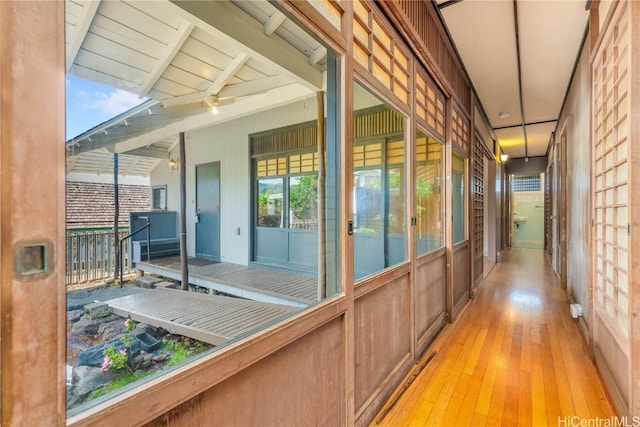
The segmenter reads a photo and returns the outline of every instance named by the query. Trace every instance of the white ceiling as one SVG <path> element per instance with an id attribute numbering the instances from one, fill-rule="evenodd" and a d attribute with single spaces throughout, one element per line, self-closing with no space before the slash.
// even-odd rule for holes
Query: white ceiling
<path id="1" fill-rule="evenodd" d="M 323 88 L 326 77 L 326 48 L 300 28 L 267 1 L 226 1 L 173 3 L 169 1 L 66 0 L 66 34 L 67 70 L 70 74 L 134 93 L 150 101 L 67 141 L 67 167 L 69 172 L 80 172 L 108 170 L 113 164 L 112 153 L 122 154 L 127 161 L 126 170 L 129 174 L 146 175 L 163 159 L 167 159 L 179 132 L 195 129 L 302 99 Z M 206 101 L 217 102 L 220 114 L 212 115 Z M 132 160 L 127 156 L 138 156 L 146 159 L 138 161 Z"/>
<path id="2" fill-rule="evenodd" d="M 542 156 L 546 154 L 551 135 L 555 128 L 578 54 L 588 18 L 588 13 L 585 9 L 586 1 L 574 0 L 469 0 L 457 1 L 437 0 L 444 20 L 467 70 L 497 138 L 506 153 L 513 158 Z M 514 7 L 517 7 L 517 22 L 520 56 L 519 68 Z M 509 112 L 509 117 L 501 118 L 500 112 Z M 519 83 L 519 72 L 521 76 L 521 89 Z M 522 109 L 521 104 L 520 89 L 522 90 Z"/>

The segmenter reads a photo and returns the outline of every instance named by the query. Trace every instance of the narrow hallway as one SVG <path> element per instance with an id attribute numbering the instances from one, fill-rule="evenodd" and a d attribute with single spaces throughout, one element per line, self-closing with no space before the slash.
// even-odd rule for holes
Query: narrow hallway
<path id="1" fill-rule="evenodd" d="M 585 419 L 608 418 L 616 415 L 601 380 L 589 357 L 576 323 L 571 317 L 565 291 L 561 287 L 541 249 L 511 249 L 504 252 L 503 261 L 495 265 L 489 276 L 479 288 L 474 299 L 456 322 L 447 328 L 425 355 L 424 359 L 432 358 L 379 424 L 384 426 L 427 425 L 443 426 L 498 425 L 513 426 L 571 425 L 571 418 L 575 416 Z"/>

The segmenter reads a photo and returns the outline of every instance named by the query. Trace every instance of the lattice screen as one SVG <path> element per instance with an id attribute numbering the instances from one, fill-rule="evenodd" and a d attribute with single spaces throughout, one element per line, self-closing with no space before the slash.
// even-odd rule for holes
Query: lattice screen
<path id="1" fill-rule="evenodd" d="M 473 181 L 472 187 L 473 191 L 473 210 L 474 232 L 474 253 L 475 257 L 484 255 L 484 190 L 485 186 L 484 179 L 484 143 L 476 136 L 474 146 L 474 158 Z M 476 264 L 476 275 L 482 272 L 482 261 L 479 266 L 480 270 L 478 272 Z"/>
<path id="2" fill-rule="evenodd" d="M 309 4 L 318 10 L 336 29 L 340 30 L 341 24 L 341 18 L 344 12 L 342 5 L 340 0 L 322 0 L 320 1 L 310 1 Z"/>
<path id="3" fill-rule="evenodd" d="M 613 334 L 625 340 L 629 337 L 628 291 L 629 245 L 628 227 L 629 221 L 628 197 L 629 191 L 627 180 L 629 175 L 627 157 L 630 143 L 628 139 L 630 78 L 629 73 L 631 54 L 629 47 L 630 36 L 629 13 L 621 13 L 618 21 L 611 24 L 612 28 L 593 62 L 593 165 L 593 191 L 595 228 L 594 269 L 594 305 L 600 316 L 617 334 Z"/>
<path id="4" fill-rule="evenodd" d="M 409 101 L 409 55 L 393 38 L 383 24 L 383 20 L 378 17 L 366 3 L 358 0 L 353 2 L 354 14 L 353 22 L 354 40 L 354 59 L 364 67 L 378 80 L 388 88 L 407 106 Z"/>
<path id="5" fill-rule="evenodd" d="M 461 113 L 454 106 L 452 117 L 452 142 L 460 147 L 465 153 L 469 153 L 469 123 L 465 116 Z"/>
<path id="6" fill-rule="evenodd" d="M 416 114 L 426 127 L 443 140 L 445 136 L 445 96 L 421 67 L 416 76 Z"/>

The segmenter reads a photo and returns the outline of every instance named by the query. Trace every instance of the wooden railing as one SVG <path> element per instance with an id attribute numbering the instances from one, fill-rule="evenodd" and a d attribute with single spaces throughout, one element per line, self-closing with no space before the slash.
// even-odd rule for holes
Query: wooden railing
<path id="1" fill-rule="evenodd" d="M 113 277 L 115 266 L 115 246 L 118 242 L 114 238 L 114 231 L 93 231 L 77 232 L 67 231 L 66 240 L 66 267 L 65 284 L 68 285 L 89 282 Z M 129 240 L 123 243 L 123 273 L 127 274 L 131 272 L 129 256 Z M 129 234 L 127 230 L 119 231 L 118 240 Z"/>

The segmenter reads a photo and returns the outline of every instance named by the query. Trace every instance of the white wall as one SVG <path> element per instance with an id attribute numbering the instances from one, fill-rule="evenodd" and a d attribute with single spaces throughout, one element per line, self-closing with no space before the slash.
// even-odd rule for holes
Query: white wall
<path id="1" fill-rule="evenodd" d="M 316 105 L 315 98 L 308 98 L 304 101 L 299 101 L 287 106 L 202 129 L 186 132 L 186 154 L 187 204 L 186 208 L 187 228 L 187 253 L 192 257 L 195 253 L 195 169 L 197 165 L 220 161 L 220 206 L 221 210 L 220 223 L 220 237 L 221 261 L 245 265 L 249 263 L 251 211 L 250 191 L 251 187 L 251 167 L 249 147 L 249 134 L 278 128 L 316 119 Z M 151 172 L 151 186 L 167 184 L 167 209 L 179 211 L 180 196 L 179 189 L 179 172 L 170 170 L 167 162 L 162 162 Z M 178 159 L 180 150 L 176 147 L 171 154 L 171 158 Z M 240 234 L 236 236 L 235 229 L 240 227 Z"/>

